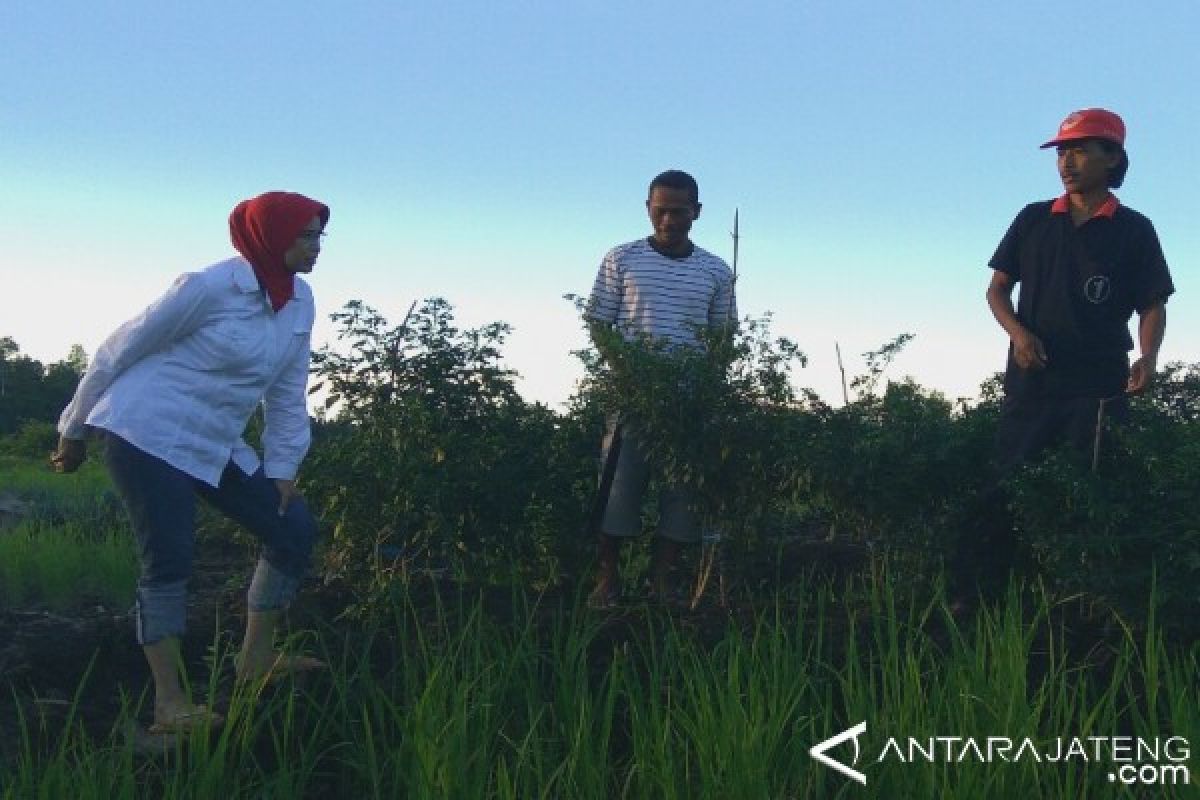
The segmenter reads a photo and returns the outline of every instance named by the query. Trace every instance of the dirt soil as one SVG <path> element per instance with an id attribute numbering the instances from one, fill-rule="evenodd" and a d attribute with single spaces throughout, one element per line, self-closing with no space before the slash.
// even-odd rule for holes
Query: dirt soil
<path id="1" fill-rule="evenodd" d="M 121 711 L 122 693 L 133 704 L 149 698 L 149 671 L 136 639 L 133 608 L 114 608 L 85 601 L 66 611 L 54 611 L 44 608 L 0 609 L 0 743 L 18 742 L 22 716 L 27 727 L 51 738 L 77 702 L 75 718 L 96 736 L 106 736 Z M 204 661 L 215 639 L 218 618 L 223 622 L 221 636 L 231 642 L 244 623 L 245 591 L 254 563 L 238 545 L 206 542 L 198 550 L 189 592 L 188 631 L 183 643 L 183 654 L 193 680 L 206 681 L 208 669 Z M 5 745 L 0 744 L 0 758 L 4 757 Z"/>

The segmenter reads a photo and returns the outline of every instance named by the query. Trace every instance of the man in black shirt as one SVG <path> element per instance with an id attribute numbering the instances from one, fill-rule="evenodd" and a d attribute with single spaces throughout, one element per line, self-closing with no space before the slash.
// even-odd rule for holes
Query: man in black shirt
<path id="1" fill-rule="evenodd" d="M 989 263 L 993 271 L 986 295 L 989 308 L 1010 339 L 996 449 L 1000 478 L 1051 446 L 1065 441 L 1081 452 L 1090 452 L 1101 418 L 1124 420 L 1128 413 L 1128 395 L 1143 392 L 1153 379 L 1166 324 L 1166 299 L 1175 291 L 1155 230 L 1147 217 L 1121 204 L 1109 189 L 1121 186 L 1129 163 L 1124 147 L 1125 125 L 1118 115 L 1103 109 L 1086 109 L 1070 114 L 1043 148 L 1056 147 L 1058 171 L 1066 193 L 1055 200 L 1030 204 L 1017 215 Z M 996 571 L 1007 572 L 1012 552 L 1011 522 L 991 537 L 983 536 L 972 545 L 987 546 Z M 1136 310 L 1140 355 L 1130 366 L 1128 354 L 1134 345 L 1127 324 Z M 1012 290 L 1020 283 L 1017 306 L 1013 307 Z"/>
<path id="2" fill-rule="evenodd" d="M 1010 339 L 997 457 L 1005 473 L 1063 438 L 1085 451 L 1092 444 L 1099 403 L 1105 402 L 1105 412 L 1120 420 L 1127 412 L 1127 395 L 1143 392 L 1153 378 L 1166 324 L 1165 302 L 1174 289 L 1158 239 L 1150 220 L 1119 202 L 1109 189 L 1121 186 L 1129 161 L 1124 149 L 1125 127 L 1118 115 L 1102 109 L 1088 109 L 1068 115 L 1055 138 L 1041 146 L 1057 148 L 1057 166 L 1066 193 L 1056 200 L 1030 204 L 1018 214 L 988 265 L 994 270 L 986 295 L 989 308 Z M 1139 314 L 1138 337 L 1141 354 L 1130 368 L 1127 353 L 1134 347 L 1127 325 L 1134 311 Z M 1013 308 L 1011 293 L 1016 283 L 1021 283 L 1017 307 Z"/>

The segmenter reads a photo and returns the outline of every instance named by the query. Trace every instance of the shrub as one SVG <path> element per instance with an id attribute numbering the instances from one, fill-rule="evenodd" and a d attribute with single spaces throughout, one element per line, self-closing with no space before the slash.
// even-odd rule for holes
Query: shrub
<path id="1" fill-rule="evenodd" d="M 327 577 L 350 577 L 359 588 L 384 585 L 398 566 L 450 567 L 476 578 L 501 579 L 515 570 L 531 581 L 553 580 L 561 571 L 559 538 L 581 525 L 585 497 L 580 495 L 580 477 L 590 467 L 565 444 L 579 437 L 569 424 L 541 405 L 525 403 L 514 390 L 513 372 L 502 366 L 500 348 L 510 328 L 501 322 L 462 332 L 454 326 L 452 306 L 440 298 L 428 299 L 409 320 L 396 327 L 367 306 L 354 301 L 333 317 L 341 326 L 339 340 L 350 347 L 342 353 L 329 347 L 316 354 L 317 387 L 328 391 L 327 408 L 333 415 L 318 426 L 318 441 L 305 474 L 305 487 L 333 526 L 333 545 L 326 565 Z"/>
<path id="2" fill-rule="evenodd" d="M 972 407 L 960 404 L 957 408 L 936 392 L 928 392 L 910 381 L 887 384 L 882 396 L 869 394 L 838 410 L 819 404 L 813 408 L 819 423 L 806 451 L 813 477 L 812 507 L 828 516 L 835 533 L 865 540 L 877 545 L 919 551 L 927 558 L 944 553 L 959 533 L 959 526 L 970 499 L 985 483 L 995 424 L 995 405 L 986 402 Z"/>
<path id="3" fill-rule="evenodd" d="M 57 446 L 59 436 L 54 423 L 42 421 L 26 421 L 19 428 L 8 440 L 8 449 L 10 453 L 16 456 L 43 460 L 47 459 Z"/>
<path id="4" fill-rule="evenodd" d="M 909 337 L 901 335 L 867 357 L 868 373 L 852 382 L 857 398 L 837 410 L 791 384 L 791 370 L 805 358 L 793 341 L 771 336 L 769 317 L 744 320 L 739 331 L 700 332 L 703 347 L 683 350 L 601 329 L 594 333 L 598 347 L 579 352 L 586 374 L 564 415 L 521 399 L 500 354 L 509 327 L 499 322 L 463 332 L 454 325 L 452 306 L 435 297 L 397 327 L 358 301 L 333 316 L 341 327 L 339 349 L 327 348 L 316 355 L 317 385 L 328 394 L 303 486 L 333 528 L 325 577 L 346 579 L 369 600 L 412 567 L 449 568 L 474 579 L 546 584 L 578 571 L 590 554 L 591 542 L 580 535 L 596 485 L 596 454 L 605 416 L 619 412 L 635 430 L 657 470 L 657 479 L 694 487 L 706 526 L 727 533 L 728 552 L 748 565 L 760 560 L 768 534 L 819 523 L 832 535 L 899 552 L 913 577 L 930 577 L 963 535 L 973 535 L 992 483 L 991 455 L 999 402 L 996 380 L 984 384 L 980 403 L 952 402 L 909 381 L 882 383 L 882 373 Z M 1012 482 L 1011 509 L 1020 534 L 1050 581 L 1064 591 L 1094 591 L 1133 614 L 1141 608 L 1156 570 L 1161 611 L 1175 621 L 1196 617 L 1193 586 L 1200 577 L 1200 539 L 1195 512 L 1200 474 L 1200 366 L 1169 365 L 1152 392 L 1136 404 L 1132 426 L 1111 441 L 1100 473 L 1093 475 L 1058 454 L 1026 469 Z"/>
<path id="5" fill-rule="evenodd" d="M 1013 509 L 1021 536 L 1035 554 L 1042 571 L 1062 591 L 1085 591 L 1103 597 L 1134 620 L 1145 619 L 1149 587 L 1156 582 L 1157 611 L 1171 626 L 1200 630 L 1200 608 L 1195 587 L 1200 583 L 1200 441 L 1196 412 L 1200 405 L 1200 369 L 1172 365 L 1161 375 L 1154 391 L 1134 404 L 1131 424 L 1106 436 L 1097 472 L 1072 452 L 1058 451 L 1022 471 L 1013 481 Z"/>
<path id="6" fill-rule="evenodd" d="M 756 539 L 768 515 L 805 495 L 809 479 L 802 445 L 811 437 L 814 418 L 804 411 L 789 377 L 793 367 L 807 362 L 796 344 L 785 338 L 771 336 L 769 316 L 744 319 L 738 331 L 697 330 L 700 347 L 684 348 L 644 337 L 627 340 L 617 331 L 599 326 L 591 333 L 599 349 L 580 352 L 587 373 L 579 394 L 606 414 L 615 414 L 634 431 L 655 472 L 657 481 L 693 488 L 705 525 L 744 541 Z"/>

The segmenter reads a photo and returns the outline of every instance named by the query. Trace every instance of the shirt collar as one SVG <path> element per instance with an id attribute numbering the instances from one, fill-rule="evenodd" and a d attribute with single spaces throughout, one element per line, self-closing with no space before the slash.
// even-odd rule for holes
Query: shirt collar
<path id="1" fill-rule="evenodd" d="M 1112 218 L 1119 206 L 1119 199 L 1110 192 L 1104 202 L 1096 209 L 1091 218 L 1099 217 Z M 1070 209 L 1068 195 L 1064 194 L 1053 201 L 1051 208 L 1051 212 L 1057 214 L 1064 213 L 1068 213 Z"/>
<path id="2" fill-rule="evenodd" d="M 235 285 L 243 292 L 248 293 L 262 291 L 261 287 L 251 265 L 243 259 L 240 258 L 233 271 L 233 277 Z"/>
<path id="3" fill-rule="evenodd" d="M 245 293 L 264 292 L 252 267 L 243 257 L 237 257 L 233 270 L 233 280 L 236 287 L 241 291 Z M 294 286 L 294 292 L 293 299 L 312 303 L 312 292 L 307 283 L 296 275 Z"/>

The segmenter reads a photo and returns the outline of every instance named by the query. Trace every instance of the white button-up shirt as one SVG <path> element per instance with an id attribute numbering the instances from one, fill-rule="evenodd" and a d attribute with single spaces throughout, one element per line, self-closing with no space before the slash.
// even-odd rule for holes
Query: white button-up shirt
<path id="1" fill-rule="evenodd" d="M 265 410 L 264 446 L 267 477 L 293 480 L 309 446 L 311 437 L 305 390 L 310 363 L 311 331 L 316 313 L 310 287 L 297 275 L 294 298 L 274 313 L 248 262 L 239 256 L 181 276 L 165 294 L 135 318 L 122 325 L 100 346 L 59 422 L 58 431 L 68 438 L 83 438 L 85 424 L 113 432 L 140 449 L 215 487 L 231 457 L 248 475 L 259 469 L 258 456 L 241 437 L 255 406 L 261 401 Z"/>

